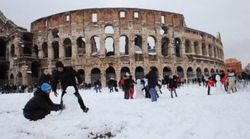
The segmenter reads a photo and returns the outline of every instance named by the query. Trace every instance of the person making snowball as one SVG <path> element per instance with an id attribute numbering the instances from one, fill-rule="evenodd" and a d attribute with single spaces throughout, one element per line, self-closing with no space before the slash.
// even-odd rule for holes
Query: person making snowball
<path id="1" fill-rule="evenodd" d="M 56 111 L 64 109 L 64 105 L 58 104 L 54 104 L 51 100 L 49 96 L 51 91 L 51 85 L 47 83 L 42 83 L 42 85 L 36 91 L 35 95 L 28 101 L 23 110 L 23 113 L 24 117 L 30 120 L 35 121 L 41 119 L 43 119 L 46 115 L 50 114 L 51 111 Z"/>
<path id="2" fill-rule="evenodd" d="M 52 78 L 52 84 L 53 90 L 56 96 L 57 96 L 57 94 L 56 90 L 59 83 L 61 84 L 62 91 L 61 100 L 61 104 L 63 104 L 63 97 L 66 92 L 67 87 L 69 86 L 73 86 L 75 90 L 74 96 L 75 94 L 76 98 L 77 96 L 78 102 L 80 106 L 83 111 L 83 112 L 87 113 L 89 109 L 90 108 L 86 107 L 81 96 L 78 91 L 76 80 L 77 79 L 78 84 L 81 84 L 82 82 L 82 80 L 79 74 L 71 67 L 64 67 L 63 63 L 61 61 L 57 61 L 56 64 L 56 71 L 53 73 Z"/>

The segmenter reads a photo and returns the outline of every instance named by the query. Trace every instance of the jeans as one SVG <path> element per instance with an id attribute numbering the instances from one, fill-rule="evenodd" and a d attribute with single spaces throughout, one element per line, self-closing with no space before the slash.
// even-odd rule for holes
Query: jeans
<path id="1" fill-rule="evenodd" d="M 157 101 L 157 90 L 154 88 L 150 88 L 149 91 L 151 98 L 151 100 L 152 102 Z"/>

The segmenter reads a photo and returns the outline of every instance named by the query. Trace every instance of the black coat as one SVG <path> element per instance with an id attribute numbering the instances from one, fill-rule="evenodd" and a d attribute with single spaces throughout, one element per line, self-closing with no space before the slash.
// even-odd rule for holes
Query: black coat
<path id="1" fill-rule="evenodd" d="M 44 92 L 40 89 L 39 89 L 33 94 L 35 94 L 26 104 L 23 110 L 23 113 L 26 118 L 32 120 L 36 120 L 44 118 L 46 115 L 50 114 L 51 111 L 57 111 L 63 108 L 62 107 L 60 104 L 54 104 L 49 97 L 49 95 Z"/>
<path id="2" fill-rule="evenodd" d="M 172 89 L 177 88 L 177 80 L 172 78 L 173 79 L 169 79 L 169 81 L 168 88 Z"/>
<path id="3" fill-rule="evenodd" d="M 56 89 L 58 83 L 60 82 L 61 84 L 62 89 L 65 90 L 69 86 L 76 86 L 76 77 L 78 81 L 78 84 L 81 84 L 82 82 L 82 78 L 81 78 L 79 73 L 75 71 L 72 67 L 64 67 L 63 71 L 62 72 L 56 71 L 53 73 L 53 79 L 52 83 L 53 91 L 56 91 L 57 87 Z"/>
<path id="4" fill-rule="evenodd" d="M 158 82 L 157 75 L 156 71 L 152 70 L 146 75 L 146 77 L 148 81 L 148 88 L 150 89 L 151 88 L 155 88 Z"/>

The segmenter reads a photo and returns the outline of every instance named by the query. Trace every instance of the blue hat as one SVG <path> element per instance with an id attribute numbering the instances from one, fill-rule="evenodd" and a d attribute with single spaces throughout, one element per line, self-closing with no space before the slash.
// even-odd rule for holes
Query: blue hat
<path id="1" fill-rule="evenodd" d="M 47 83 L 43 83 L 41 86 L 41 90 L 44 92 L 46 92 L 51 89 L 51 85 Z"/>

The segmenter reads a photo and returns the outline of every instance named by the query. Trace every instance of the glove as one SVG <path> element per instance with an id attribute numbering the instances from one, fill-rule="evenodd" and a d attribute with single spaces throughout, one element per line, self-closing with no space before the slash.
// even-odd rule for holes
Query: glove
<path id="1" fill-rule="evenodd" d="M 60 109 L 63 110 L 65 109 L 65 105 L 64 104 L 60 104 Z"/>
<path id="2" fill-rule="evenodd" d="M 57 98 L 58 94 L 57 91 L 54 91 L 54 94 Z"/>

